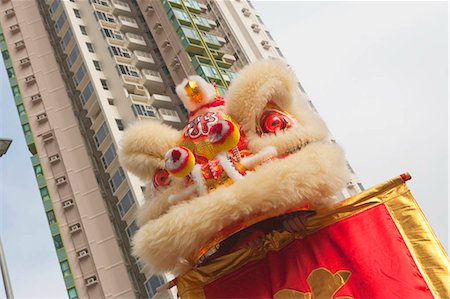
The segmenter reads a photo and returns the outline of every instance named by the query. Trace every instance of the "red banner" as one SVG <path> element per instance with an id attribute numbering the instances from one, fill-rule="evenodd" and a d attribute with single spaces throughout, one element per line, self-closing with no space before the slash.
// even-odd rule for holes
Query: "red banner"
<path id="1" fill-rule="evenodd" d="M 210 264 L 194 270 L 179 278 L 177 283 L 181 298 L 338 298 L 449 298 L 449 261 L 414 201 L 408 201 L 412 198 L 405 184 L 401 184 L 397 181 L 391 181 L 389 186 L 379 186 L 341 204 L 332 210 L 328 210 L 313 217 L 306 234 L 294 236 L 287 232 L 273 232 L 267 236 L 263 251 L 242 250 L 220 258 Z"/>

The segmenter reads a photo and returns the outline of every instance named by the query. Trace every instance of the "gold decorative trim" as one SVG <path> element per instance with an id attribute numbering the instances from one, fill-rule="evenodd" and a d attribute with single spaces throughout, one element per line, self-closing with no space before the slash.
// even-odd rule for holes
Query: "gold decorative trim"
<path id="1" fill-rule="evenodd" d="M 389 199 L 385 202 L 385 206 L 391 215 L 422 275 L 435 298 L 450 298 L 450 261 L 441 244 L 437 238 L 417 203 L 405 183 L 396 188 L 397 194 L 395 198 Z"/>

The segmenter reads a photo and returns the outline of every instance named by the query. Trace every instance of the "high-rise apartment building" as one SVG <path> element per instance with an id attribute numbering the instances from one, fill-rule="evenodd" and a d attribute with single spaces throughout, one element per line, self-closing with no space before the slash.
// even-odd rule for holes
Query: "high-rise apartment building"
<path id="1" fill-rule="evenodd" d="M 182 128 L 186 120 L 186 111 L 174 92 L 175 85 L 188 75 L 198 74 L 208 80 L 213 80 L 223 94 L 238 70 L 250 62 L 264 58 L 284 58 L 250 2 L 243 0 L 224 1 L 210 0 L 28 0 L 0 0 L 0 46 L 39 187 L 69 298 L 147 298 L 153 296 L 157 287 L 168 278 L 154 275 L 130 254 L 130 239 L 137 228 L 135 217 L 137 207 L 143 204 L 144 184 L 131 174 L 123 170 L 118 162 L 117 151 L 124 128 L 137 119 L 158 119 L 177 128 Z M 362 187 L 355 175 L 341 196 L 345 197 L 361 191 Z"/>

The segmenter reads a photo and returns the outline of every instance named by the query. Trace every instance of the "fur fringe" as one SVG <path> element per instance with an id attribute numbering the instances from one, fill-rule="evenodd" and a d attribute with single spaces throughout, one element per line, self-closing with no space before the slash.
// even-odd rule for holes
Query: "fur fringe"
<path id="1" fill-rule="evenodd" d="M 308 145 L 301 151 L 287 157 L 261 166 L 254 172 L 249 174 L 239 181 L 228 187 L 222 187 L 211 193 L 171 207 L 167 213 L 144 224 L 136 234 L 133 240 L 133 248 L 134 254 L 140 257 L 156 272 L 172 271 L 176 268 L 186 269 L 179 264 L 180 259 L 188 259 L 217 232 L 235 221 L 256 213 L 276 210 L 282 212 L 297 206 L 306 200 L 313 205 L 323 202 L 323 198 L 329 198 L 339 191 L 346 183 L 348 174 L 344 157 L 342 152 L 336 144 L 328 143 L 316 143 Z"/>

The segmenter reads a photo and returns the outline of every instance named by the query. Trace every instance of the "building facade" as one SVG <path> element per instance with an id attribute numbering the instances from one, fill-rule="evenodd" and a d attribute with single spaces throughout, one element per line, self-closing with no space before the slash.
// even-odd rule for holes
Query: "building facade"
<path id="1" fill-rule="evenodd" d="M 120 167 L 117 156 L 117 151 L 124 128 L 137 119 L 158 119 L 177 128 L 182 128 L 186 120 L 186 111 L 174 93 L 175 85 L 188 75 L 197 74 L 216 83 L 219 90 L 223 94 L 238 70 L 248 63 L 264 58 L 285 58 L 249 1 L 191 0 L 29 0 L 0 0 L 0 46 L 20 119 L 32 161 L 69 298 L 148 298 L 154 295 L 157 287 L 171 277 L 154 275 L 130 254 L 130 239 L 137 228 L 135 220 L 136 210 L 144 201 L 144 183 Z M 347 189 L 342 191 L 341 197 L 352 195 L 363 189 L 354 173 Z"/>

